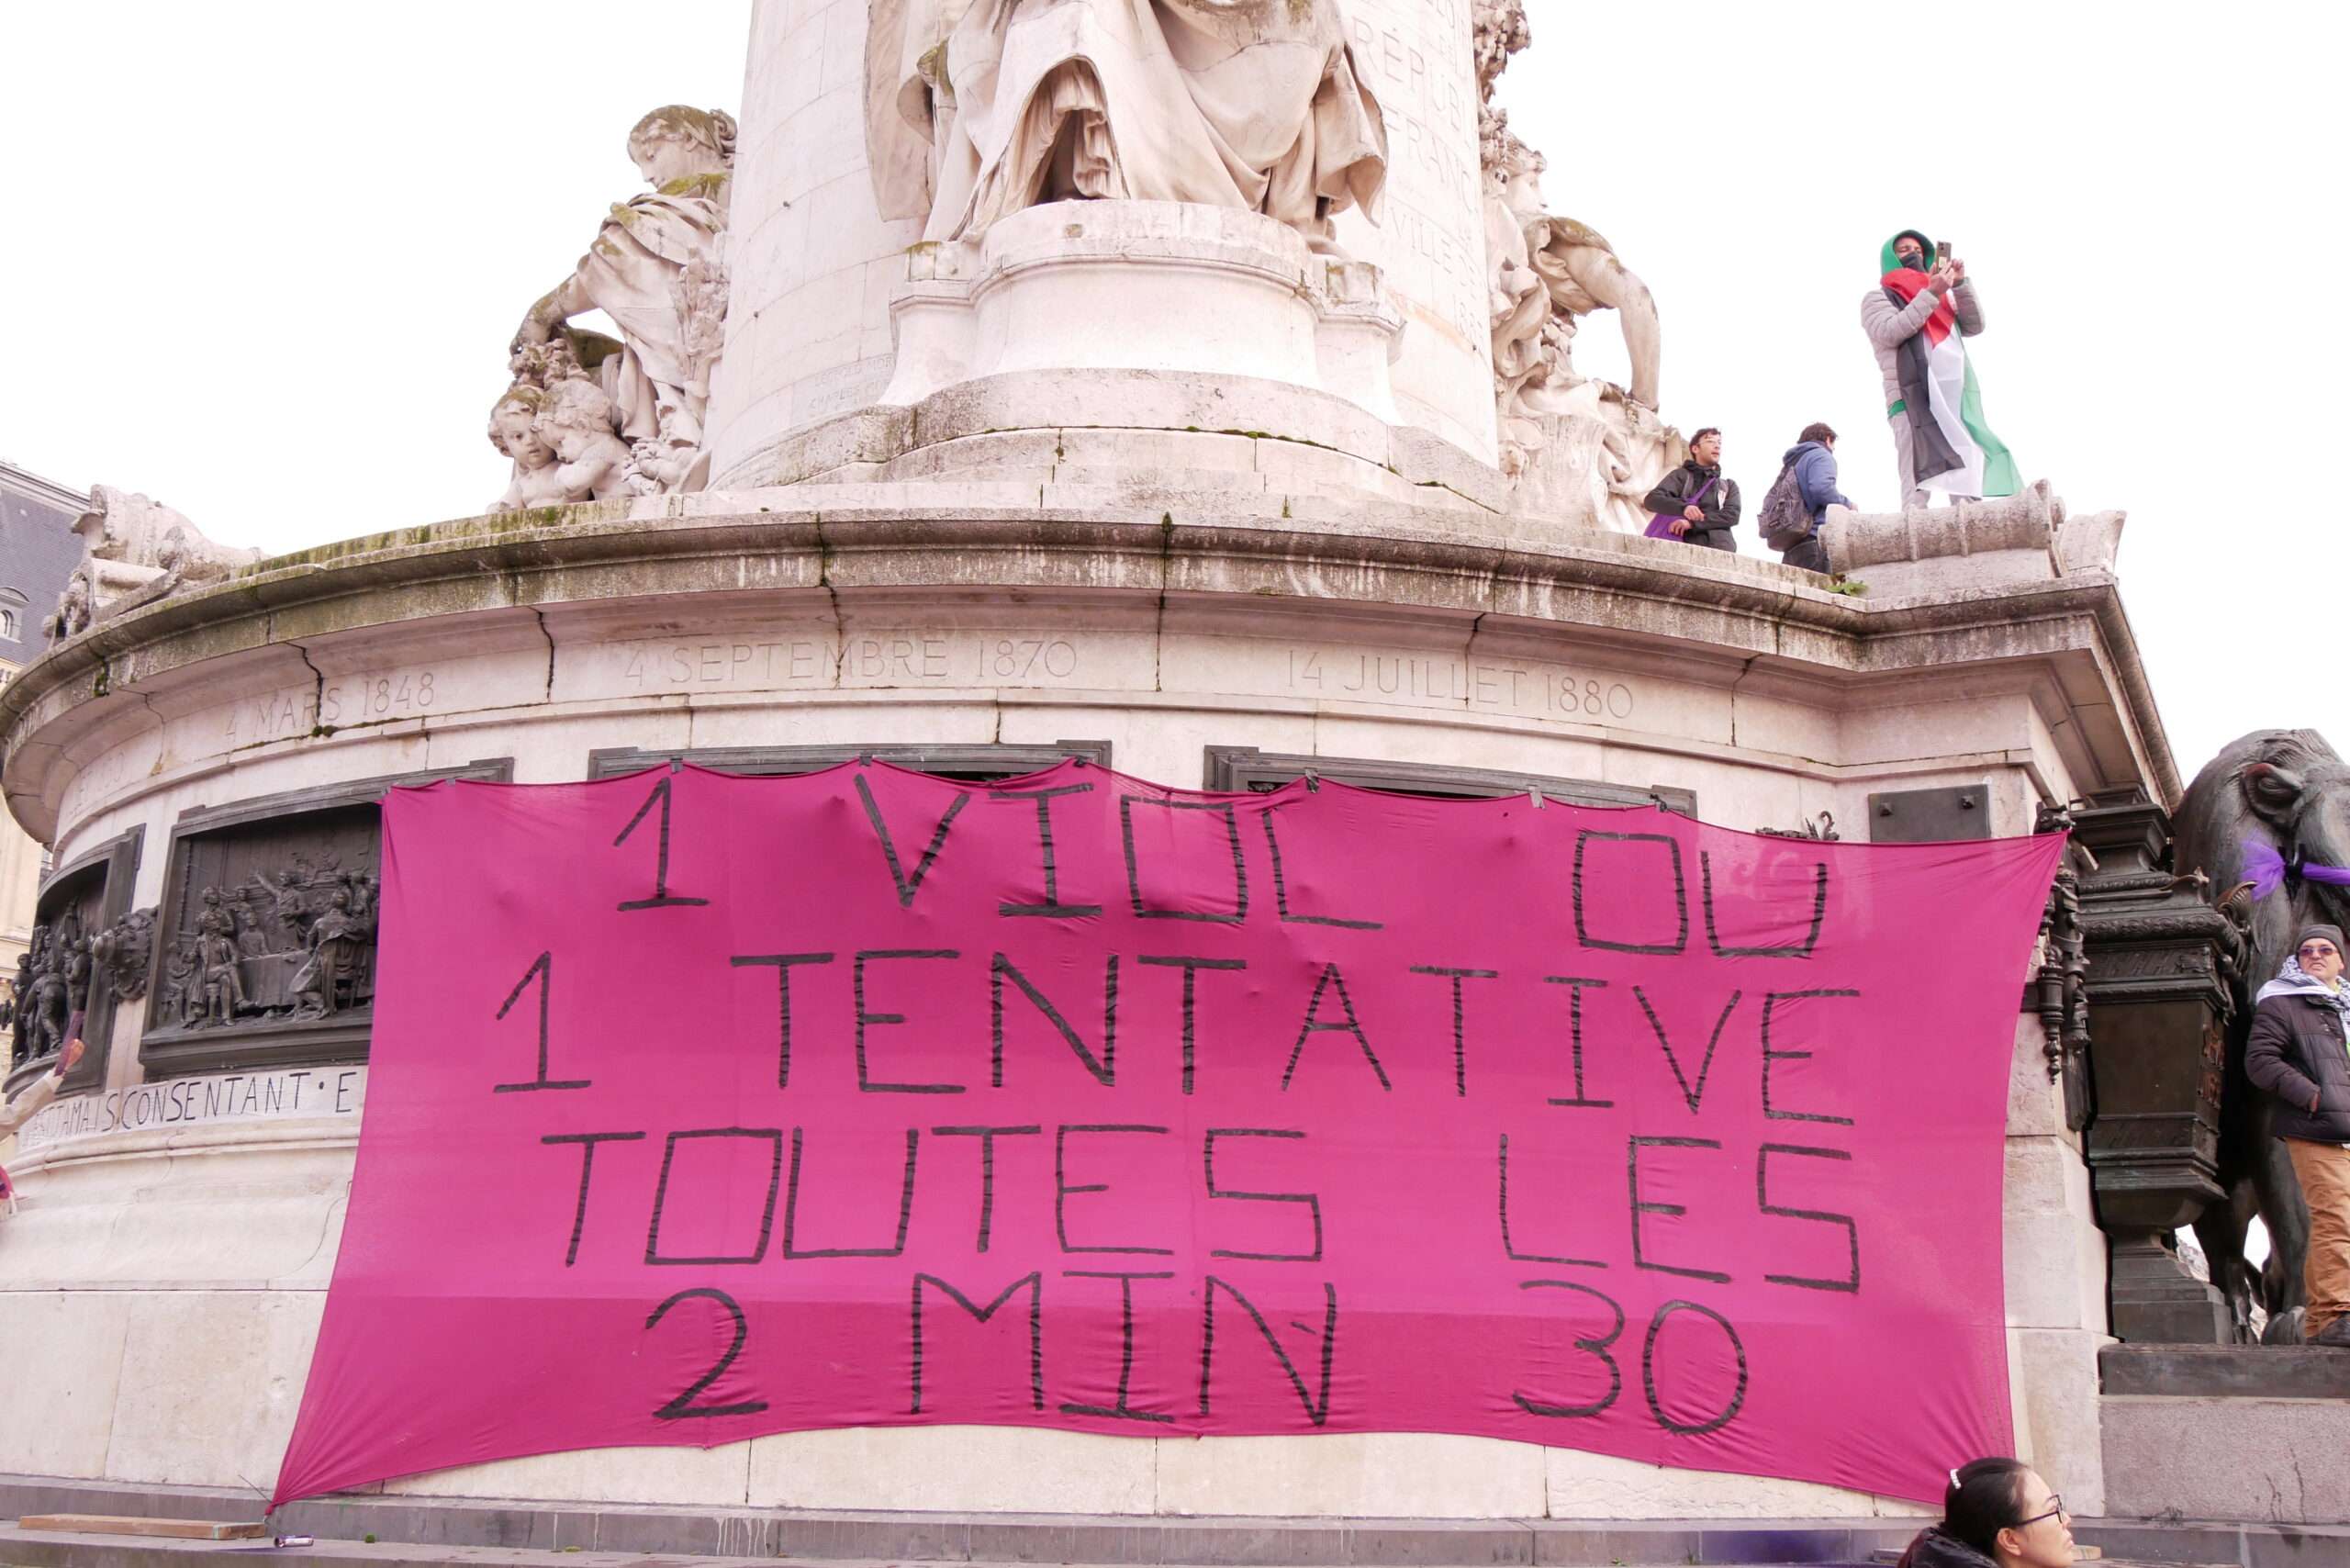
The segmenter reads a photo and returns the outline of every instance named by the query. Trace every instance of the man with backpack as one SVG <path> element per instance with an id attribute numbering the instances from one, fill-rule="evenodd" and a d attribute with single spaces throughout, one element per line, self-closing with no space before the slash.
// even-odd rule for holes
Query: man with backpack
<path id="1" fill-rule="evenodd" d="M 1826 509 L 1830 503 L 1850 509 L 1852 503 L 1837 489 L 1838 469 L 1833 452 L 1837 433 L 1823 422 L 1815 422 L 1803 429 L 1796 444 L 1784 454 L 1782 470 L 1764 498 L 1759 518 L 1765 543 L 1780 552 L 1784 564 L 1826 575 L 1833 570 L 1818 532 Z"/>
<path id="2" fill-rule="evenodd" d="M 1657 516 L 1649 532 L 1651 537 L 1675 537 L 1684 543 L 1734 554 L 1736 546 L 1730 535 L 1740 513 L 1741 500 L 1737 484 L 1724 476 L 1719 465 L 1722 443 L 1719 430 L 1710 427 L 1699 430 L 1691 441 L 1689 459 L 1664 476 L 1641 504 Z"/>

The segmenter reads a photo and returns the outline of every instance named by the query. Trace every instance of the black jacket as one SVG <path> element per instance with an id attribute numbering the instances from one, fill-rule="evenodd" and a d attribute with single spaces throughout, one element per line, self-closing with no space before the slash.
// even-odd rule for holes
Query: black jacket
<path id="1" fill-rule="evenodd" d="M 2331 1003 L 2308 994 L 2279 994 L 2257 1003 L 2246 1047 L 2245 1069 L 2253 1082 L 2277 1100 L 2272 1130 L 2278 1136 L 2327 1143 L 2350 1143 L 2350 1053 L 2341 1013 Z"/>
<path id="2" fill-rule="evenodd" d="M 1642 504 L 1651 512 L 1678 517 L 1690 503 L 1689 498 L 1720 472 L 1718 468 L 1702 467 L 1692 459 L 1672 471 L 1648 495 Z M 1691 524 L 1692 535 L 1702 530 L 1726 533 L 1736 525 L 1740 513 L 1740 496 L 1736 483 L 1723 476 L 1699 503 L 1706 518 L 1704 524 Z"/>

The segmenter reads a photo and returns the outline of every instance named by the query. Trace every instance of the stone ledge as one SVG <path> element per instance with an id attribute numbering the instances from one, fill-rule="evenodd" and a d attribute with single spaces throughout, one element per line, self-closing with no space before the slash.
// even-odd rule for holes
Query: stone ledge
<path id="1" fill-rule="evenodd" d="M 1549 1568 L 1685 1564 L 1868 1563 L 1873 1553 L 1907 1545 L 1919 1520 L 1649 1521 L 1211 1518 L 796 1512 L 341 1495 L 288 1505 L 272 1522 L 274 1531 L 320 1536 L 319 1547 L 273 1551 L 274 1560 L 303 1564 L 514 1562 L 522 1551 L 576 1554 L 583 1568 L 658 1553 L 709 1561 L 806 1558 L 845 1564 L 872 1562 L 1013 1562 L 1230 1568 L 1429 1568 L 1441 1564 Z M 2330 1568 L 2350 1559 L 2350 1531 L 2219 1523 L 2078 1521 L 2075 1533 L 2115 1563 L 2228 1564 L 2240 1568 Z M 231 1490 L 0 1475 L 0 1517 L 56 1508 L 222 1521 L 257 1518 L 260 1504 L 252 1494 Z M 193 1544 L 32 1534 L 0 1527 L 0 1560 L 27 1568 L 177 1568 Z"/>
<path id="2" fill-rule="evenodd" d="M 2335 1350 L 2257 1347 L 2117 1344 L 2104 1348 L 2098 1361 L 2106 1396 L 2246 1397 L 2282 1399 L 2350 1399 L 2350 1352 Z"/>
<path id="3" fill-rule="evenodd" d="M 50 648 L 0 691 L 0 723 L 17 750 L 27 722 L 187 664 L 361 627 L 589 601 L 709 592 L 966 588 L 1267 596 L 1327 603 L 1340 577 L 1348 599 L 1537 622 L 1570 621 L 1851 668 L 1899 668 L 1903 634 L 2005 632 L 2008 656 L 2019 627 L 2072 615 L 2093 618 L 2138 707 L 2153 709 L 2111 577 L 2091 573 L 2016 588 L 1874 606 L 1818 591 L 1809 575 L 1751 557 L 1720 556 L 1628 536 L 1600 535 L 1561 543 L 1464 528 L 1460 512 L 1393 507 L 1294 518 L 1236 508 L 1226 495 L 1179 509 L 1107 506 L 1092 496 L 1019 510 L 851 504 L 850 497 L 774 491 L 679 498 L 695 504 L 661 509 L 573 508 L 557 520 L 474 519 L 362 539 L 274 560 L 221 586 L 169 598 Z M 1953 663 L 1964 651 L 1941 647 L 1923 662 Z"/>

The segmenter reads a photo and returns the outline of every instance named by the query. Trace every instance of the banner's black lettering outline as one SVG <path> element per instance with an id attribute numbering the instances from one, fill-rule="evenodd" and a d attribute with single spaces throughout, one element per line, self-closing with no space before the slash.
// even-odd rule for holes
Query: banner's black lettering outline
<path id="1" fill-rule="evenodd" d="M 990 1250 L 994 1193 L 995 1138 L 1000 1136 L 1033 1136 L 1042 1134 L 1039 1125 L 1022 1126 L 934 1126 L 931 1129 L 935 1137 L 976 1137 L 980 1140 L 982 1187 L 976 1250 L 983 1254 Z"/>
<path id="2" fill-rule="evenodd" d="M 1326 1031 L 1344 1031 L 1352 1035 L 1385 1092 L 1393 1088 L 1358 1019 L 1337 963 L 1326 963 L 1316 982 L 1281 1080 L 1281 1089 L 1286 1093 L 1297 1070 L 1304 1045 L 1313 1033 Z M 1346 1015 L 1342 1022 L 1319 1022 L 1316 1016 L 1325 990 L 1335 983 Z"/>
<path id="3" fill-rule="evenodd" d="M 1505 1132 L 1499 1135 L 1498 1163 L 1499 1180 L 1499 1213 L 1501 1235 L 1505 1256 L 1516 1261 L 1604 1269 L 1608 1266 L 1604 1260 L 1521 1253 L 1516 1249 L 1512 1238 L 1509 1215 L 1509 1135 Z"/>
<path id="4" fill-rule="evenodd" d="M 1063 904 L 1058 889 L 1058 868 L 1050 813 L 1050 801 L 1057 797 L 1091 793 L 1095 787 L 1090 782 L 1048 789 L 1023 790 L 990 790 L 992 802 L 1035 801 L 1045 900 L 1038 903 L 1000 903 L 998 913 L 1002 916 L 1035 916 L 1078 918 L 1101 915 L 1103 907 L 1097 904 Z"/>
<path id="5" fill-rule="evenodd" d="M 779 986 L 779 1030 L 778 1089 L 788 1089 L 791 1059 L 791 1011 L 790 969 L 800 965 L 833 963 L 837 956 L 834 952 L 792 954 L 741 955 L 730 957 L 730 967 L 739 968 L 772 966 L 777 969 Z"/>
<path id="6" fill-rule="evenodd" d="M 1260 819 L 1268 843 L 1275 889 L 1277 915 L 1281 923 L 1320 925 L 1350 930 L 1380 930 L 1385 927 L 1382 922 L 1325 916 L 1292 914 L 1290 910 L 1282 856 L 1275 827 L 1276 810 L 1270 807 L 1261 812 Z"/>
<path id="7" fill-rule="evenodd" d="M 1307 1204 L 1311 1215 L 1315 1245 L 1309 1254 L 1255 1252 L 1214 1248 L 1209 1256 L 1248 1260 L 1312 1262 L 1322 1260 L 1324 1246 L 1323 1226 L 1318 1194 L 1276 1193 L 1217 1188 L 1214 1171 L 1214 1144 L 1219 1137 L 1304 1140 L 1308 1135 L 1303 1130 L 1256 1128 L 1210 1128 L 1203 1137 L 1203 1167 L 1208 1199 Z"/>
<path id="8" fill-rule="evenodd" d="M 565 1261 L 566 1269 L 574 1266 L 580 1248 L 588 1209 L 596 1146 L 599 1143 L 643 1140 L 648 1136 L 644 1131 L 553 1135 L 542 1136 L 541 1144 L 551 1146 L 576 1144 L 580 1146 L 582 1154 L 579 1188 Z"/>
<path id="9" fill-rule="evenodd" d="M 1005 1036 L 1004 1031 L 1003 979 L 1008 975 L 1053 1026 L 1094 1080 L 1105 1088 L 1114 1087 L 1119 960 L 1117 953 L 1109 954 L 1105 963 L 1102 1046 L 1098 1058 L 1045 994 L 1001 951 L 992 957 L 990 980 L 990 1004 L 991 1085 L 1000 1090 L 1003 1085 Z"/>
<path id="10" fill-rule="evenodd" d="M 1849 1277 L 1841 1281 L 1772 1273 L 1763 1276 L 1767 1282 L 1796 1287 L 1856 1294 L 1860 1292 L 1861 1272 L 1857 1225 L 1852 1216 L 1837 1213 L 1774 1205 L 1769 1201 L 1767 1182 L 1768 1158 L 1774 1153 L 1796 1157 L 1852 1161 L 1851 1152 L 1830 1148 L 1768 1143 L 1760 1146 L 1757 1163 L 1757 1202 L 1762 1214 L 1834 1225 L 1844 1229 L 1850 1250 Z"/>
<path id="11" fill-rule="evenodd" d="M 1638 954 L 1679 955 L 1686 950 L 1690 924 L 1684 867 L 1678 842 L 1668 835 L 1650 834 L 1617 834 L 1584 829 L 1578 834 L 1572 871 L 1572 900 L 1578 940 L 1583 947 Z M 1593 841 L 1627 843 L 1650 842 L 1664 844 L 1669 850 L 1679 924 L 1676 937 L 1671 945 L 1624 942 L 1590 935 L 1586 915 L 1585 856 L 1588 844 Z"/>
<path id="12" fill-rule="evenodd" d="M 946 841 L 954 821 L 968 804 L 970 797 L 957 791 L 938 823 L 937 826 L 911 879 L 904 874 L 890 834 L 879 811 L 874 796 L 862 775 L 854 780 L 868 820 L 875 832 L 891 876 L 901 908 L 911 908 L 915 896 Z"/>
<path id="13" fill-rule="evenodd" d="M 1521 1290 L 1553 1289 L 1579 1292 L 1603 1302 L 1613 1314 L 1613 1327 L 1598 1338 L 1576 1338 L 1573 1347 L 1595 1357 L 1607 1366 L 1611 1385 L 1602 1399 L 1584 1405 L 1567 1405 L 1536 1401 L 1522 1392 L 1513 1390 L 1512 1399 L 1529 1415 L 1548 1418 L 1585 1418 L 1596 1417 L 1609 1409 L 1620 1395 L 1623 1381 L 1621 1367 L 1609 1351 L 1626 1327 L 1626 1316 L 1616 1300 L 1594 1287 L 1567 1280 L 1538 1279 L 1520 1282 Z"/>
<path id="14" fill-rule="evenodd" d="M 540 983 L 536 1044 L 537 1076 L 533 1081 L 496 1084 L 492 1092 L 498 1093 L 550 1090 L 575 1090 L 591 1087 L 591 1080 L 554 1081 L 548 1079 L 550 1017 L 552 977 L 552 949 L 541 953 L 498 1009 L 495 1021 L 503 1021 L 534 978 Z"/>
<path id="15" fill-rule="evenodd" d="M 1193 1094 L 1196 1059 L 1195 1035 L 1195 971 L 1201 969 L 1232 970 L 1247 969 L 1247 962 L 1243 959 L 1143 955 L 1136 959 L 1141 965 L 1156 967 L 1181 967 L 1184 972 L 1182 996 L 1181 1072 L 1181 1092 L 1187 1096 Z"/>
<path id="16" fill-rule="evenodd" d="M 1037 1413 L 1044 1411 L 1041 1271 L 1037 1271 L 1012 1282 L 984 1308 L 978 1307 L 954 1285 L 937 1275 L 917 1271 L 912 1288 L 912 1414 L 922 1413 L 924 1348 L 923 1334 L 923 1288 L 926 1282 L 945 1292 L 967 1313 L 983 1326 L 1023 1287 L 1031 1290 L 1029 1315 L 1031 1408 Z"/>
<path id="17" fill-rule="evenodd" d="M 670 1132 L 666 1137 L 648 1231 L 643 1262 L 653 1266 L 725 1266 L 752 1265 L 762 1261 L 768 1248 L 781 1180 L 782 1129 L 727 1127 Z M 759 1138 L 770 1141 L 771 1150 L 769 1182 L 755 1247 L 748 1255 L 677 1258 L 660 1256 L 659 1245 L 672 1167 L 680 1141 L 706 1138 Z"/>
<path id="18" fill-rule="evenodd" d="M 1639 1154 L 1642 1148 L 1679 1148 L 1720 1149 L 1722 1146 L 1718 1140 L 1684 1137 L 1653 1137 L 1634 1136 L 1628 1140 L 1628 1159 L 1632 1249 L 1635 1268 L 1724 1283 L 1730 1282 L 1728 1273 L 1650 1261 L 1644 1254 L 1641 1240 L 1641 1215 L 1660 1214 L 1673 1217 L 1686 1215 L 1686 1206 L 1675 1204 L 1645 1202 L 1639 1196 Z"/>
<path id="19" fill-rule="evenodd" d="M 1070 1134 L 1103 1134 L 1165 1136 L 1171 1130 L 1165 1126 L 1123 1124 L 1063 1124 L 1057 1128 L 1055 1146 L 1055 1214 L 1057 1236 L 1061 1251 L 1069 1254 L 1101 1253 L 1173 1256 L 1173 1249 L 1144 1246 L 1071 1245 L 1068 1238 L 1066 1224 L 1066 1200 L 1069 1195 L 1109 1192 L 1109 1183 L 1095 1183 L 1072 1186 L 1066 1180 L 1066 1147 Z"/>
<path id="20" fill-rule="evenodd" d="M 1830 867 L 1825 859 L 1817 864 L 1813 905 L 1807 936 L 1800 943 L 1785 946 L 1725 946 L 1718 936 L 1717 925 L 1709 852 L 1701 851 L 1701 897 L 1709 946 L 1716 958 L 1809 958 L 1816 948 L 1823 929 L 1829 892 Z"/>
<path id="21" fill-rule="evenodd" d="M 869 961 L 909 960 L 946 961 L 961 958 L 958 949 L 877 949 L 856 952 L 853 964 L 853 987 L 856 1019 L 854 1037 L 855 1056 L 859 1092 L 879 1093 L 943 1094 L 966 1092 L 966 1087 L 958 1084 L 877 1082 L 869 1079 L 867 1060 L 867 1029 L 870 1025 L 902 1025 L 907 1021 L 903 1014 L 868 1013 L 866 1003 L 866 967 Z"/>
<path id="22" fill-rule="evenodd" d="M 643 805 L 612 842 L 615 849 L 624 844 L 656 801 L 660 804 L 655 894 L 651 899 L 622 902 L 617 907 L 622 913 L 673 907 L 705 906 L 711 902 L 703 898 L 671 895 L 667 890 L 671 831 L 671 774 L 663 774 Z"/>
<path id="23" fill-rule="evenodd" d="M 1739 1416 L 1749 1388 L 1750 1370 L 1742 1341 L 1727 1317 L 1711 1308 L 1692 1301 L 1672 1299 L 1659 1307 L 1648 1331 L 1642 1358 L 1645 1396 L 1654 1417 L 1663 1429 L 1679 1435 L 1702 1436 L 1723 1428 Z M 1729 1406 L 1713 1418 L 1692 1424 L 1683 1423 L 1665 1414 L 1654 1376 L 1654 1350 L 1662 1327 L 1674 1313 L 1695 1312 L 1715 1322 L 1727 1336 L 1736 1359 L 1739 1378 Z"/>
<path id="24" fill-rule="evenodd" d="M 1102 1406 L 1064 1402 L 1060 1406 L 1062 1414 L 1090 1416 L 1172 1425 L 1176 1417 L 1169 1414 L 1136 1410 L 1128 1404 L 1131 1372 L 1134 1358 L 1133 1281 L 1139 1280 L 1171 1280 L 1171 1271 L 1064 1271 L 1065 1278 L 1115 1279 L 1121 1285 L 1121 1365 L 1113 1406 Z"/>
<path id="25" fill-rule="evenodd" d="M 804 1129 L 796 1126 L 792 1130 L 789 1185 L 785 1201 L 783 1257 L 788 1260 L 856 1257 L 895 1258 L 904 1253 L 914 1194 L 919 1137 L 918 1129 L 907 1128 L 903 1176 L 894 1244 L 884 1248 L 798 1249 L 795 1244 L 797 1206 L 800 1187 Z"/>
<path id="26" fill-rule="evenodd" d="M 1452 1013 L 1452 1049 L 1457 1098 L 1467 1096 L 1465 1064 L 1465 1010 L 1462 983 L 1465 979 L 1497 979 L 1499 971 L 1491 969 L 1450 968 L 1414 965 L 1410 973 L 1449 978 Z"/>
<path id="27" fill-rule="evenodd" d="M 770 1406 L 764 1399 L 729 1405 L 697 1406 L 690 1403 L 725 1373 L 736 1359 L 747 1339 L 747 1322 L 742 1307 L 726 1292 L 711 1287 L 697 1287 L 679 1291 L 658 1305 L 644 1321 L 647 1332 L 656 1327 L 673 1307 L 688 1299 L 708 1299 L 719 1303 L 733 1318 L 735 1335 L 730 1346 L 703 1375 L 652 1414 L 657 1418 L 666 1420 L 750 1415 L 766 1411 Z"/>
<path id="28" fill-rule="evenodd" d="M 1120 809 L 1124 858 L 1133 913 L 1142 919 L 1171 919 L 1232 924 L 1244 923 L 1248 904 L 1248 879 L 1234 805 L 1226 801 L 1192 801 L 1128 795 L 1121 797 Z M 1148 909 L 1144 906 L 1139 882 L 1132 809 L 1138 803 L 1169 811 L 1203 811 L 1220 813 L 1225 821 L 1235 875 L 1235 910 L 1229 914 L 1197 911 Z"/>
<path id="29" fill-rule="evenodd" d="M 1671 1045 L 1664 1027 L 1642 988 L 1636 984 L 1633 992 L 1672 1070 L 1689 1110 L 1694 1115 L 1698 1113 L 1718 1047 L 1728 1023 L 1742 997 L 1742 991 L 1733 991 L 1711 1033 L 1695 1085 L 1693 1089 Z"/>
<path id="30" fill-rule="evenodd" d="M 1569 986 L 1571 990 L 1571 1037 L 1574 1088 L 1573 1098 L 1550 1098 L 1547 1103 L 1551 1106 L 1569 1108 L 1610 1108 L 1616 1103 L 1611 1100 L 1587 1099 L 1584 1071 L 1582 993 L 1586 989 L 1606 989 L 1611 983 L 1606 980 L 1554 975 L 1543 977 L 1544 983 Z"/>
<path id="31" fill-rule="evenodd" d="M 1318 1401 L 1308 1392 L 1291 1358 L 1261 1312 L 1242 1292 L 1226 1281 L 1210 1273 L 1205 1279 L 1199 1415 L 1203 1417 L 1211 1414 L 1212 1377 L 1214 1362 L 1215 1294 L 1221 1288 L 1247 1311 L 1292 1385 L 1312 1425 L 1326 1426 L 1330 1406 L 1331 1380 L 1338 1312 L 1337 1295 L 1334 1284 L 1325 1281 L 1326 1314 L 1321 1341 Z"/>
<path id="32" fill-rule="evenodd" d="M 1762 1052 L 1762 1099 L 1765 1119 L 1796 1120 L 1845 1126 L 1853 1126 L 1852 1118 L 1821 1114 L 1778 1110 L 1774 1103 L 1772 1092 L 1772 1063 L 1782 1059 L 1808 1060 L 1815 1055 L 1812 1051 L 1777 1050 L 1772 1044 L 1774 1006 L 1778 1002 L 1814 998 L 1858 998 L 1861 993 L 1855 989 L 1833 989 L 1766 993 L 1762 1012 L 1761 1032 Z"/>

